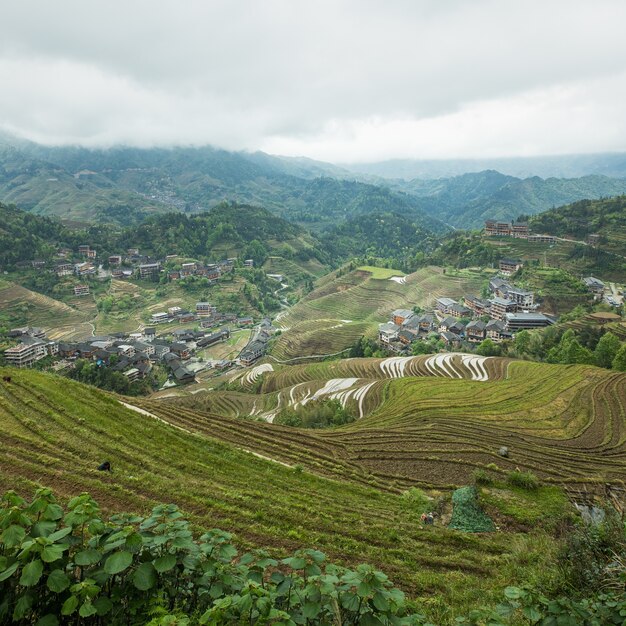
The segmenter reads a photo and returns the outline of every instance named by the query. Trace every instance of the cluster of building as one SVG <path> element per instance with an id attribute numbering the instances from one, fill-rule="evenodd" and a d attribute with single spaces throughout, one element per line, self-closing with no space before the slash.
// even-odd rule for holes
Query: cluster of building
<path id="1" fill-rule="evenodd" d="M 604 282 L 597 278 L 592 276 L 582 278 L 583 283 L 590 293 L 594 296 L 594 300 L 599 301 L 603 301 L 611 306 L 618 307 L 624 302 L 624 296 L 622 292 L 615 292 L 606 286 Z"/>
<path id="2" fill-rule="evenodd" d="M 36 269 L 43 269 L 47 267 L 59 277 L 71 276 L 82 277 L 94 276 L 99 272 L 96 264 L 97 252 L 87 244 L 79 246 L 76 251 L 64 248 L 58 250 L 57 255 L 58 259 L 50 264 L 43 260 L 38 259 L 17 263 L 21 267 L 32 267 Z M 122 254 L 112 254 L 107 258 L 112 278 L 127 279 L 134 277 L 145 279 L 155 279 L 159 277 L 166 262 L 176 259 L 178 255 L 169 255 L 162 259 L 154 259 L 147 255 L 141 254 L 138 248 L 129 248 Z M 177 280 L 191 276 L 206 277 L 211 283 L 216 283 L 223 274 L 233 271 L 236 262 L 236 258 L 228 258 L 215 263 L 204 264 L 197 261 L 185 262 L 180 269 L 169 271 L 167 276 L 171 280 Z M 250 268 L 254 267 L 254 262 L 251 258 L 244 261 L 244 267 Z M 75 295 L 85 295 L 89 292 L 87 286 L 86 290 Z"/>
<path id="3" fill-rule="evenodd" d="M 150 322 L 153 325 L 158 325 L 176 322 L 180 323 L 199 322 L 201 327 L 206 328 L 210 328 L 222 323 L 235 323 L 240 326 L 252 326 L 254 319 L 249 316 L 238 317 L 235 313 L 222 313 L 218 311 L 216 306 L 208 302 L 196 302 L 195 311 L 190 311 L 181 307 L 177 306 L 170 307 L 165 311 L 156 312 L 151 315 Z"/>
<path id="4" fill-rule="evenodd" d="M 21 368 L 30 367 L 36 362 L 48 356 L 55 357 L 59 352 L 57 343 L 47 338 L 44 331 L 39 328 L 24 327 L 10 330 L 8 336 L 13 339 L 17 339 L 19 343 L 15 346 L 9 348 L 4 351 L 4 355 L 8 364 Z"/>
<path id="5" fill-rule="evenodd" d="M 57 342 L 47 339 L 41 329 L 25 327 L 11 330 L 8 336 L 17 340 L 18 344 L 5 350 L 4 355 L 8 364 L 21 368 L 32 367 L 34 363 L 49 355 L 62 360 L 61 365 L 69 366 L 79 358 L 95 362 L 100 367 L 109 367 L 127 377 L 130 382 L 146 378 L 155 363 L 161 363 L 170 371 L 173 380 L 178 384 L 192 382 L 195 378 L 195 372 L 189 361 L 197 350 L 201 350 L 228 339 L 230 335 L 230 329 L 208 330 L 178 329 L 173 332 L 168 339 L 157 337 L 155 327 L 148 327 L 133 333 L 116 333 L 112 335 L 91 337 L 76 342 Z"/>
<path id="6" fill-rule="evenodd" d="M 257 360 L 266 354 L 268 347 L 268 343 L 275 331 L 270 320 L 266 318 L 261 321 L 252 334 L 248 342 L 241 352 L 238 359 L 241 364 L 245 366 L 249 366 Z"/>
<path id="7" fill-rule="evenodd" d="M 494 220 L 485 220 L 484 234 L 488 236 L 507 237 L 525 239 L 531 242 L 553 244 L 556 240 L 555 236 L 544 234 L 535 234 L 530 232 L 529 227 L 527 223 L 516 223 Z"/>
<path id="8" fill-rule="evenodd" d="M 436 307 L 431 313 L 417 314 L 410 310 L 400 309 L 393 312 L 390 321 L 379 326 L 379 339 L 384 348 L 397 353 L 406 352 L 414 341 L 423 339 L 436 333 L 445 344 L 451 346 L 460 346 L 463 342 L 472 343 L 479 343 L 488 338 L 497 343 L 512 338 L 515 333 L 524 330 L 548 326 L 554 323 L 554 319 L 538 311 L 533 292 L 515 286 L 503 278 L 494 276 L 489 283 L 490 296 L 487 300 L 474 295 L 465 295 L 461 301 L 446 297 L 441 297 L 436 300 Z M 501 273 L 508 275 L 515 273 L 522 265 L 521 261 L 513 259 L 502 259 L 500 263 Z"/>

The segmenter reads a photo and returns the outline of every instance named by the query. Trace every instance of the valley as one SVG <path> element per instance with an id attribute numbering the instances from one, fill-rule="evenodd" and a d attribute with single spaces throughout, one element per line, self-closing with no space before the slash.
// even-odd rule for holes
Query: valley
<path id="1" fill-rule="evenodd" d="M 484 195 L 519 183 L 496 173 L 459 180 L 413 182 L 413 192 L 379 181 L 353 181 L 348 173 L 318 164 L 207 150 L 170 152 L 33 149 L 35 172 L 30 184 L 39 188 L 48 162 L 81 174 L 56 181 L 95 194 L 93 202 L 16 186 L 13 198 L 27 207 L 0 204 L 0 374 L 0 433 L 0 488 L 29 496 L 40 486 L 51 487 L 64 506 L 82 491 L 91 494 L 109 515 L 123 512 L 143 515 L 161 503 L 174 502 L 195 529 L 218 527 L 232 533 L 234 546 L 279 558 L 307 547 L 348 568 L 365 561 L 387 573 L 427 623 L 448 626 L 477 607 L 496 607 L 506 586 L 532 584 L 554 598 L 570 585 L 562 560 L 581 524 L 579 510 L 618 516 L 626 505 L 626 324 L 624 317 L 623 197 L 578 202 L 530 216 L 542 203 L 514 201 L 509 210 Z M 109 200 L 94 188 L 138 195 L 123 211 Z M 448 222 L 473 226 L 486 215 L 491 221 L 480 230 L 454 230 Z M 216 168 L 212 188 L 201 170 Z M 532 181 L 538 197 L 551 185 Z M 98 470 L 107 460 L 112 472 Z"/>

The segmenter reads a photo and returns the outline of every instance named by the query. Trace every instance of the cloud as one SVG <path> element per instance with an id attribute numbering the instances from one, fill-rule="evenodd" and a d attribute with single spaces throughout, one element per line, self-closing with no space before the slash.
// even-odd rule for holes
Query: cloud
<path id="1" fill-rule="evenodd" d="M 233 149 L 259 149 L 340 161 L 414 156 L 426 158 L 596 151 L 626 149 L 626 133 L 620 109 L 625 93 L 626 44 L 621 31 L 626 19 L 626 2 L 605 0 L 595 2 L 478 0 L 474 2 L 326 0 L 314 3 L 295 0 L 185 2 L 132 0 L 95 3 L 62 0 L 52 3 L 23 0 L 0 7 L 3 36 L 0 41 L 0 128 L 45 143 L 162 145 L 211 144 Z"/>

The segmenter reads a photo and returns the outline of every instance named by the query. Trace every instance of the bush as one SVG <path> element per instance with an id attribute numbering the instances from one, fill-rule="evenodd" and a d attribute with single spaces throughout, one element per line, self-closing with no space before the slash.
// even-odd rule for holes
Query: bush
<path id="1" fill-rule="evenodd" d="M 393 586 L 385 574 L 366 564 L 351 570 L 327 563 L 324 554 L 316 550 L 301 550 L 280 561 L 261 551 L 239 556 L 228 533 L 214 529 L 194 539 L 188 523 L 175 505 L 158 505 L 147 518 L 127 514 L 113 516 L 109 522 L 101 519 L 98 505 L 87 493 L 72 499 L 64 511 L 49 489 L 40 489 L 31 503 L 9 491 L 0 503 L 0 623 L 55 625 L 118 625 L 151 623 L 156 624 L 325 624 L 423 624 L 422 616 L 406 614 L 404 594 Z"/>
<path id="2" fill-rule="evenodd" d="M 524 472 L 516 470 L 515 471 L 509 472 L 507 476 L 507 482 L 510 486 L 517 487 L 528 490 L 537 490 L 540 485 L 538 478 L 531 472 Z"/>
<path id="3" fill-rule="evenodd" d="M 477 468 L 473 473 L 474 482 L 478 485 L 489 485 L 493 483 L 493 479 L 489 473 L 485 469 Z"/>

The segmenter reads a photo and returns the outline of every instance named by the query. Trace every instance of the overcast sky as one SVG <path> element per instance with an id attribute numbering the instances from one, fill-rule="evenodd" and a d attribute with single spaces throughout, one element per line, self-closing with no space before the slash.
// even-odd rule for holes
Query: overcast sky
<path id="1" fill-rule="evenodd" d="M 389 158 L 442 158 L 553 154 L 626 150 L 626 0 L 377 0 L 206 0 L 17 1 L 0 3 L 0 129 L 43 143 L 106 146 L 122 143 L 142 146 L 202 144 L 304 156 L 336 162 L 381 160 Z"/>

